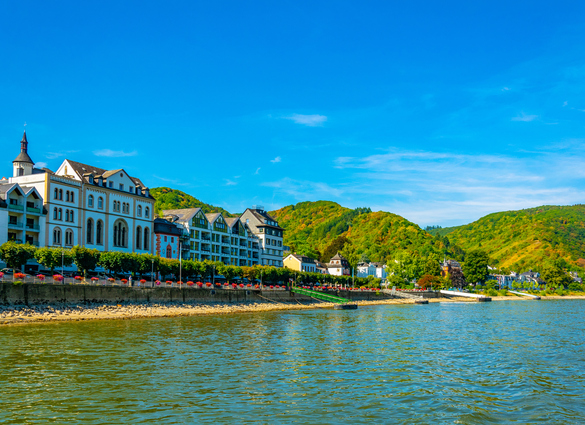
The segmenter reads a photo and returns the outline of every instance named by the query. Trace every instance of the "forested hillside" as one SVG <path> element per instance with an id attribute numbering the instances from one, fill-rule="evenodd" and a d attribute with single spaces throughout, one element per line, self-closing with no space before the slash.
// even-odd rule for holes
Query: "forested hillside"
<path id="1" fill-rule="evenodd" d="M 393 258 L 400 251 L 408 251 L 424 257 L 431 255 L 441 259 L 450 243 L 440 237 L 433 237 L 418 226 L 397 215 L 385 212 L 373 212 L 368 208 L 349 209 L 328 201 L 317 202 L 304 202 L 289 206 L 270 212 L 286 230 L 284 243 L 296 252 L 326 261 L 338 250 L 355 262 L 355 258 L 365 257 L 372 261 L 386 261 Z"/>
<path id="2" fill-rule="evenodd" d="M 229 212 L 222 208 L 207 204 L 181 191 L 166 187 L 150 188 L 150 193 L 156 200 L 154 208 L 155 210 L 155 214 L 160 214 L 160 211 L 168 209 L 195 208 L 202 208 L 205 213 L 221 212 L 226 216 L 231 216 Z"/>
<path id="3" fill-rule="evenodd" d="M 446 234 L 450 241 L 459 245 L 465 250 L 480 249 L 485 250 L 493 261 L 502 267 L 518 271 L 523 271 L 529 268 L 538 269 L 549 260 L 563 258 L 574 267 L 585 268 L 585 205 L 573 206 L 545 206 L 529 209 L 496 213 L 488 215 L 470 224 L 454 228 Z"/>

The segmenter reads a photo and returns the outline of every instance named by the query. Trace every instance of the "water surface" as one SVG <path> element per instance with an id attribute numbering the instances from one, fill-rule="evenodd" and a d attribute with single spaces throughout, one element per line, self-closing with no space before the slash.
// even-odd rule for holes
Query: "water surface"
<path id="1" fill-rule="evenodd" d="M 585 423 L 585 320 L 585 301 L 575 300 L 555 301 L 514 301 L 485 303 L 451 303 L 362 307 L 356 311 L 324 310 L 258 313 L 140 320 L 55 323 L 0 328 L 0 423 L 176 423 L 226 422 L 257 423 L 505 423 Z"/>

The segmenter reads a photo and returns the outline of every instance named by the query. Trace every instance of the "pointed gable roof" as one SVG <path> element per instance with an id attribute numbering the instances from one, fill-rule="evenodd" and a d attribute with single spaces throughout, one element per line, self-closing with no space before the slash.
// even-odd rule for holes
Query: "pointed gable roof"
<path id="1" fill-rule="evenodd" d="M 174 215 L 178 217 L 178 221 L 187 222 L 191 220 L 202 208 L 186 208 L 184 209 L 176 209 L 164 210 L 161 212 L 163 217 L 166 216 Z"/>
<path id="2" fill-rule="evenodd" d="M 34 164 L 34 163 L 30 157 L 27 152 L 28 143 L 26 133 L 26 131 L 24 131 L 23 137 L 21 141 L 21 151 L 19 155 L 17 156 L 13 162 L 14 163 L 18 162 Z"/>

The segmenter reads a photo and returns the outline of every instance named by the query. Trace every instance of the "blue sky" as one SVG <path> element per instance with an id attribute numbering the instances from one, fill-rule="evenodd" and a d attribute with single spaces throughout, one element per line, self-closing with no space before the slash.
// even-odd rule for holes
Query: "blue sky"
<path id="1" fill-rule="evenodd" d="M 402 215 L 420 225 L 452 225 L 470 222 L 490 212 L 552 204 L 585 203 L 585 1 L 493 1 L 325 2 L 289 1 L 50 2 L 0 2 L 0 146 L 4 155 L 0 175 L 10 175 L 25 120 L 32 159 L 55 170 L 65 157 L 109 169 L 124 168 L 151 187 L 170 186 L 236 213 L 255 203 L 273 209 L 301 201 L 331 200 L 348 207 L 366 206 Z"/>

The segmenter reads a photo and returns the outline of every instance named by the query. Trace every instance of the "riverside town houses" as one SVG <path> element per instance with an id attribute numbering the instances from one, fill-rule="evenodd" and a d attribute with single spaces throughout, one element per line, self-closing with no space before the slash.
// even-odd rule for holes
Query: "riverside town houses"
<path id="1" fill-rule="evenodd" d="M 45 168 L 37 168 L 28 153 L 28 142 L 25 130 L 20 145 L 20 152 L 13 162 L 13 177 L 0 179 L 0 244 L 10 240 L 31 245 L 69 248 L 78 245 L 102 251 L 116 251 L 155 254 L 165 258 L 220 261 L 226 264 L 242 266 L 267 265 L 282 267 L 283 229 L 261 206 L 248 209 L 239 217 L 225 217 L 220 213 L 205 214 L 200 208 L 165 210 L 155 221 L 154 206 L 155 200 L 139 178 L 131 176 L 123 169 L 109 170 L 65 159 L 55 172 Z"/>

